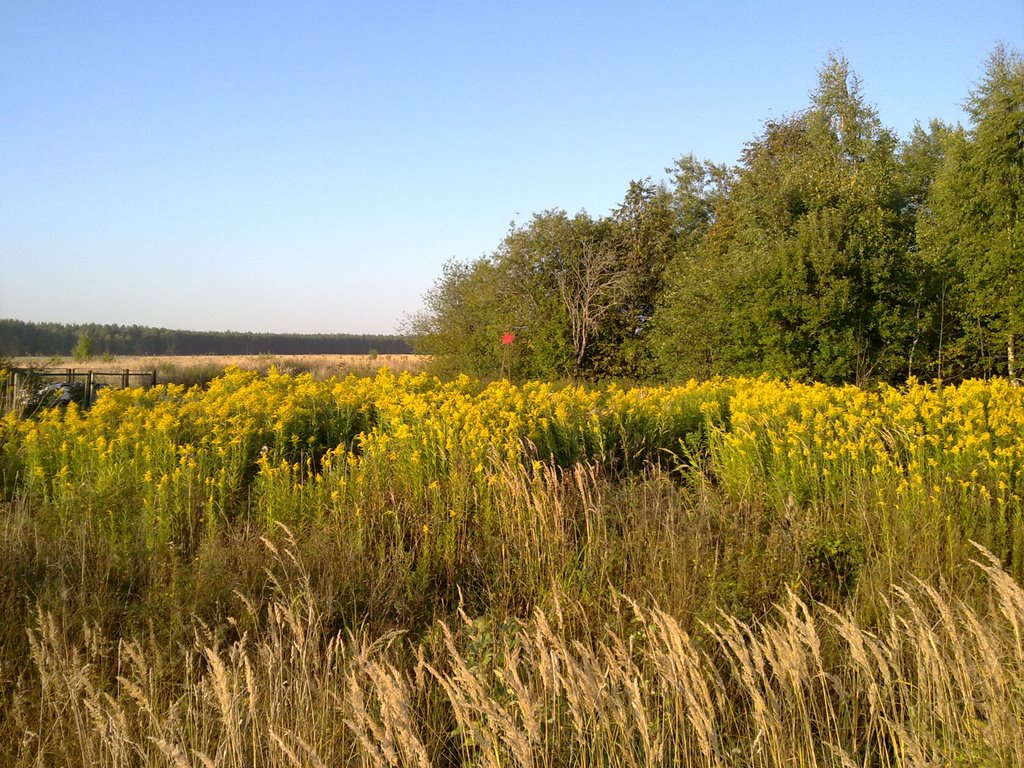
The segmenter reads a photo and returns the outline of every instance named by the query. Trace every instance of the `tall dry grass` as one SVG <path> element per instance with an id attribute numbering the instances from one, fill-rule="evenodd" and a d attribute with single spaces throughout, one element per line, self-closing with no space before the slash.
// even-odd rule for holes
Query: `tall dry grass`
<path id="1" fill-rule="evenodd" d="M 262 615 L 237 618 L 254 628 L 228 641 L 199 626 L 184 647 L 170 651 L 150 636 L 114 638 L 85 627 L 81 633 L 62 625 L 57 615 L 39 612 L 29 633 L 35 675 L 8 694 L 7 705 L 21 721 L 21 740 L 13 766 L 447 766 L 815 766 L 1024 766 L 1024 591 L 984 549 L 974 565 L 988 596 L 973 608 L 945 589 L 928 585 L 894 586 L 885 596 L 890 615 L 879 627 L 865 627 L 849 614 L 787 595 L 770 617 L 751 623 L 726 615 L 688 631 L 675 617 L 648 601 L 610 595 L 610 618 L 599 634 L 579 634 L 573 615 L 586 608 L 556 598 L 528 618 L 496 626 L 464 614 L 454 623 L 439 622 L 424 636 L 330 632 L 294 544 L 266 542 L 268 557 L 294 576 L 288 583 L 276 583 Z M 244 611 L 259 612 L 256 602 L 244 600 Z"/>

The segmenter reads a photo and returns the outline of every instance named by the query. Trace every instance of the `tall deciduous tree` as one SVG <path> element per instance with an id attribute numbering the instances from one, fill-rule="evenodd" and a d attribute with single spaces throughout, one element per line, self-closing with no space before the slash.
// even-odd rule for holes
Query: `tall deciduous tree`
<path id="1" fill-rule="evenodd" d="M 582 376 L 591 373 L 589 352 L 603 320 L 620 305 L 630 280 L 616 246 L 609 237 L 608 221 L 595 221 L 583 212 L 571 217 L 559 209 L 537 213 L 527 225 L 512 228 L 494 253 L 469 265 L 452 263 L 426 298 L 426 307 L 409 328 L 418 338 L 418 349 L 434 356 L 442 370 L 461 371 L 484 377 L 506 372 L 516 378 Z M 502 348 L 501 335 L 512 332 L 516 337 L 511 350 Z"/>
<path id="2" fill-rule="evenodd" d="M 906 374 L 906 357 L 913 342 L 914 323 L 908 319 L 913 301 L 905 292 L 913 272 L 907 258 L 912 228 L 906 214 L 906 188 L 897 159 L 898 142 L 864 100 L 859 83 L 844 59 L 832 56 L 823 69 L 809 109 L 786 119 L 769 122 L 762 137 L 747 146 L 739 172 L 693 258 L 674 273 L 673 295 L 691 306 L 666 306 L 666 315 L 689 318 L 690 342 L 709 351 L 716 372 L 772 371 L 777 374 L 835 381 L 863 381 L 873 377 L 890 378 Z M 711 342 L 700 340 L 701 323 Z"/>
<path id="3" fill-rule="evenodd" d="M 622 203 L 611 212 L 607 236 L 608 246 L 617 256 L 620 279 L 617 284 L 620 295 L 615 305 L 603 320 L 590 357 L 594 374 L 642 378 L 649 375 L 652 361 L 648 345 L 650 328 L 657 300 L 663 285 L 664 270 L 677 254 L 680 229 L 677 208 L 672 194 L 665 183 L 655 183 L 648 179 L 631 182 Z"/>
<path id="4" fill-rule="evenodd" d="M 945 260 L 926 247 L 923 222 L 930 218 L 932 191 L 937 177 L 946 162 L 949 149 L 963 132 L 959 126 L 955 127 L 933 119 L 926 128 L 917 124 L 899 151 L 906 192 L 905 215 L 915 228 L 909 259 L 917 267 L 913 286 L 914 308 L 913 315 L 914 339 L 907 358 L 909 375 L 916 373 L 943 379 L 951 372 L 950 358 L 956 360 L 960 346 L 958 341 L 962 336 L 962 316 L 957 310 L 956 290 L 958 275 Z"/>
<path id="5" fill-rule="evenodd" d="M 439 371 L 446 374 L 464 373 L 480 377 L 492 376 L 500 369 L 501 359 L 497 341 L 502 330 L 503 309 L 497 271 L 491 259 L 480 259 L 470 264 L 453 261 L 445 264 L 442 275 L 425 297 L 425 308 L 409 322 L 407 330 L 416 338 L 415 347 L 418 351 L 432 356 Z"/>
<path id="6" fill-rule="evenodd" d="M 735 267 L 720 246 L 728 237 L 722 237 L 728 225 L 718 222 L 718 214 L 727 202 L 736 174 L 735 169 L 687 155 L 680 158 L 665 171 L 672 177 L 672 204 L 675 212 L 677 232 L 676 254 L 665 269 L 653 319 L 649 341 L 660 375 L 703 378 L 726 370 L 737 370 L 736 361 L 722 359 L 743 346 L 733 342 L 738 326 L 729 320 L 729 311 L 734 304 L 729 294 L 734 285 Z"/>
<path id="7" fill-rule="evenodd" d="M 1018 375 L 1017 346 L 1024 332 L 1024 176 L 1024 61 L 1019 53 L 1000 46 L 990 56 L 984 77 L 970 95 L 966 105 L 971 124 L 966 132 L 953 133 L 948 139 L 945 162 L 932 189 L 921 228 L 924 247 L 954 275 L 969 350 L 980 363 L 980 370 L 967 367 L 967 372 L 988 373 L 1002 369 L 1013 379 Z"/>
<path id="8" fill-rule="evenodd" d="M 426 298 L 426 309 L 410 324 L 420 350 L 434 356 L 442 368 L 490 376 L 507 369 L 514 376 L 591 378 L 606 375 L 639 375 L 644 327 L 651 314 L 663 267 L 670 257 L 673 234 L 671 199 L 663 187 L 645 181 L 632 184 L 625 204 L 610 217 L 595 219 L 583 212 L 570 216 L 558 209 L 535 214 L 528 224 L 512 228 L 492 255 L 469 265 L 451 264 Z M 499 345 L 502 333 L 516 333 L 510 362 Z"/>
<path id="9" fill-rule="evenodd" d="M 559 251 L 557 264 L 552 266 L 557 293 L 568 321 L 573 358 L 573 374 L 576 378 L 583 373 L 585 360 L 593 339 L 605 317 L 620 306 L 628 291 L 632 275 L 624 264 L 613 243 L 584 236 L 576 241 L 567 243 Z"/>

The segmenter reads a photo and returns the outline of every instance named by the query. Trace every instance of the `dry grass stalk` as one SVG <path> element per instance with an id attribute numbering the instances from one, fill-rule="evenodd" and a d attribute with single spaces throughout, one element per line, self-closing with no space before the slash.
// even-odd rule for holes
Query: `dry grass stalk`
<path id="1" fill-rule="evenodd" d="M 738 766 L 837 766 L 1024 765 L 1024 663 L 1018 637 L 1024 618 L 1024 590 L 983 552 L 991 599 L 988 606 L 971 607 L 942 588 L 927 584 L 892 589 L 888 619 L 870 631 L 848 614 L 806 605 L 791 593 L 770 619 L 748 624 L 728 615 L 691 637 L 669 613 L 628 600 L 632 617 L 599 640 L 573 638 L 558 600 L 492 641 L 485 661 L 474 655 L 471 629 L 437 624 L 441 642 L 431 652 L 388 634 L 378 638 L 329 636 L 307 580 L 297 594 L 282 590 L 265 614 L 261 635 L 224 643 L 201 631 L 178 657 L 186 663 L 171 669 L 165 652 L 150 638 L 111 643 L 92 630 L 75 639 L 53 616 L 39 612 L 29 637 L 41 694 L 37 736 L 16 768 L 57 763 L 68 766 L 203 765 L 212 768 L 235 766 L 401 765 L 428 768 L 440 757 L 489 766 L 674 764 L 715 768 Z M 434 734 L 436 753 L 427 750 L 427 723 L 444 723 L 448 712 L 459 730 Z"/>

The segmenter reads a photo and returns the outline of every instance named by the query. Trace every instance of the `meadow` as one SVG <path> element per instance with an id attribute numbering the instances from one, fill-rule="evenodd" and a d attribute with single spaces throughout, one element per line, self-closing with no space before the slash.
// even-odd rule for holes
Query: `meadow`
<path id="1" fill-rule="evenodd" d="M 756 379 L 721 379 L 669 387 L 605 387 L 438 379 L 409 371 L 344 378 L 233 369 L 203 386 L 108 390 L 88 412 L 75 408 L 0 421 L 0 763 L 13 766 L 842 766 L 1021 766 L 1024 754 L 1024 390 L 996 380 L 862 389 Z"/>
<path id="2" fill-rule="evenodd" d="M 71 357 L 15 357 L 10 360 L 11 365 L 23 368 L 45 370 L 60 370 L 72 368 L 82 371 L 92 370 L 146 372 L 155 371 L 159 382 L 185 385 L 204 384 L 223 373 L 228 368 L 266 372 L 271 368 L 297 374 L 308 373 L 317 378 L 343 377 L 349 374 L 371 375 L 384 366 L 393 371 L 421 371 L 428 365 L 430 359 L 422 355 L 406 354 L 331 354 L 281 355 L 264 353 L 244 355 L 105 355 L 78 360 Z"/>

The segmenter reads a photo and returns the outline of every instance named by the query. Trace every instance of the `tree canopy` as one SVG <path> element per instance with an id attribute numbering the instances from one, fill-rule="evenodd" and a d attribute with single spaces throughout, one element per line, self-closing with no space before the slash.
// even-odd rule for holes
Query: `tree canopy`
<path id="1" fill-rule="evenodd" d="M 666 169 L 666 179 L 630 181 L 622 202 L 603 217 L 551 209 L 510 230 L 493 254 L 468 264 L 450 263 L 411 325 L 422 351 L 433 354 L 442 366 L 483 376 L 676 378 L 760 372 L 832 383 L 1015 373 L 1015 339 L 1024 334 L 1020 204 L 1024 180 L 1024 72 L 1019 54 L 1000 47 L 989 58 L 985 76 L 968 97 L 969 128 L 932 122 L 902 140 L 883 125 L 846 58 L 829 56 L 805 110 L 765 122 L 763 132 L 747 144 L 737 165 L 729 168 L 685 154 Z M 501 345 L 502 333 L 516 333 L 513 345 Z"/>
<path id="2" fill-rule="evenodd" d="M 951 350 L 954 356 L 977 360 L 983 373 L 1003 371 L 1016 378 L 1015 342 L 1024 332 L 1024 221 L 1021 216 L 1024 200 L 1024 58 L 1000 46 L 990 56 L 984 78 L 971 93 L 966 104 L 971 124 L 969 129 L 946 132 L 944 161 L 937 169 L 927 208 L 920 222 L 923 243 L 932 260 L 943 270 L 950 288 L 950 314 L 958 333 Z"/>

